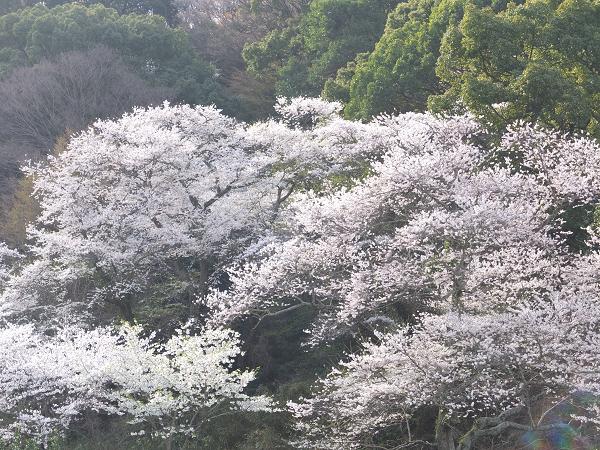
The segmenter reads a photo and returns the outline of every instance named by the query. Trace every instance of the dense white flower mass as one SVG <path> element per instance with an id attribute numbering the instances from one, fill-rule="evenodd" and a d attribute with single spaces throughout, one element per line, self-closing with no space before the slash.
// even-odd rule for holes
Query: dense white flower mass
<path id="1" fill-rule="evenodd" d="M 474 429 L 469 438 L 488 435 L 493 436 L 504 429 L 525 431 L 558 429 L 564 426 L 563 420 L 584 425 L 597 425 L 600 365 L 599 344 L 600 309 L 597 298 L 554 298 L 546 304 L 523 306 L 510 312 L 480 315 L 451 313 L 419 317 L 419 325 L 403 328 L 397 332 L 378 336 L 380 343 L 365 345 L 364 352 L 353 356 L 322 381 L 314 398 L 288 405 L 298 420 L 302 446 L 332 449 L 360 448 L 376 434 L 403 424 L 409 427 L 414 414 L 421 408 L 428 406 L 441 408 L 445 422 L 463 418 L 473 419 L 494 416 L 504 411 L 504 417 Z M 570 406 L 564 416 L 557 418 L 547 413 L 563 403 Z M 400 427 L 399 432 L 410 438 L 410 428 Z M 541 398 L 547 406 L 540 411 Z M 491 429 L 503 423 L 503 429 Z"/>
<path id="2" fill-rule="evenodd" d="M 240 352 L 238 336 L 218 326 L 191 333 L 179 329 L 166 343 L 152 333 L 144 333 L 136 326 L 90 328 L 89 323 L 99 323 L 94 305 L 108 304 L 122 306 L 123 318 L 132 323 L 131 304 L 154 280 L 187 271 L 178 261 L 199 260 L 201 268 L 233 260 L 260 247 L 259 239 L 267 236 L 284 203 L 297 190 L 318 185 L 331 176 L 349 176 L 362 169 L 363 152 L 375 150 L 381 143 L 371 127 L 343 120 L 326 103 L 307 99 L 291 103 L 298 114 L 305 102 L 318 125 L 308 130 L 299 127 L 293 116 L 281 109 L 284 119 L 249 125 L 230 119 L 212 107 L 168 106 L 137 110 L 116 121 L 101 121 L 71 140 L 67 150 L 28 170 L 34 180 L 35 194 L 42 212 L 28 234 L 32 244 L 26 258 L 2 244 L 0 248 L 1 310 L 5 318 L 30 325 L 4 325 L 0 330 L 2 345 L 0 363 L 2 423 L 2 439 L 9 440 L 16 434 L 43 440 L 92 411 L 111 416 L 124 416 L 144 434 L 196 433 L 197 424 L 224 410 L 270 410 L 269 399 L 243 393 L 254 376 L 252 371 L 234 370 L 232 364 Z M 65 317 L 79 325 L 63 324 Z M 326 107 L 323 114 L 315 107 L 320 105 Z M 370 147 L 355 145 L 359 140 Z"/>
<path id="3" fill-rule="evenodd" d="M 249 410 L 268 410 L 271 402 L 265 397 L 250 397 L 242 392 L 255 376 L 252 372 L 231 370 L 234 360 L 240 353 L 238 336 L 234 333 L 223 329 L 204 330 L 199 334 L 191 334 L 187 329 L 181 329 L 165 343 L 156 343 L 152 334 L 144 336 L 140 327 L 127 326 L 114 329 L 105 327 L 89 330 L 68 326 L 58 328 L 52 336 L 40 334 L 30 325 L 11 325 L 0 329 L 0 378 L 2 385 L 0 392 L 0 407 L 3 413 L 0 419 L 0 439 L 9 440 L 17 433 L 34 436 L 42 441 L 52 434 L 66 429 L 85 412 L 93 412 L 123 416 L 140 431 L 165 436 L 176 433 L 193 433 L 196 425 L 221 411 L 222 402 L 226 401 L 229 408 Z"/>
<path id="4" fill-rule="evenodd" d="M 12 268 L 17 260 L 21 258 L 21 255 L 15 250 L 10 248 L 4 243 L 0 241 L 0 286 L 3 286 L 4 282 L 10 279 L 11 272 Z"/>
<path id="5" fill-rule="evenodd" d="M 515 124 L 499 140 L 487 135 L 469 116 L 438 118 L 425 113 L 380 117 L 369 123 L 350 122 L 339 117 L 340 105 L 306 98 L 278 101 L 280 118 L 249 125 L 228 118 L 212 107 L 168 106 L 139 110 L 116 121 L 102 121 L 71 141 L 68 149 L 45 164 L 30 169 L 43 212 L 30 232 L 32 247 L 26 256 L 0 246 L 0 308 L 5 318 L 34 320 L 36 325 L 6 325 L 0 331 L 1 426 L 5 440 L 18 431 L 43 438 L 90 410 L 127 417 L 137 430 L 165 435 L 194 432 L 194 421 L 209 418 L 217 406 L 266 410 L 270 401 L 243 393 L 254 373 L 233 370 L 233 361 L 240 353 L 238 336 L 224 327 L 247 319 L 260 324 L 262 319 L 309 307 L 315 315 L 306 342 L 319 346 L 350 336 L 363 347 L 345 358 L 315 386 L 313 396 L 288 404 L 299 430 L 297 446 L 311 448 L 340 449 L 415 444 L 411 429 L 424 409 L 435 410 L 437 448 L 467 450 L 505 431 L 542 432 L 568 426 L 591 429 L 600 425 L 600 325 L 599 240 L 592 213 L 600 201 L 600 146 L 590 138 L 564 135 L 529 124 Z M 64 315 L 77 316 L 92 305 L 121 305 L 125 321 L 134 322 L 133 303 L 156 283 L 175 278 L 190 285 L 206 327 L 193 332 L 180 330 L 166 341 L 135 327 L 52 325 Z M 186 281 L 192 271 L 200 273 L 201 282 Z M 457 420 L 465 420 L 469 428 L 455 426 Z M 102 315 L 93 316 L 93 323 L 102 323 Z"/>
<path id="6" fill-rule="evenodd" d="M 361 448 L 400 423 L 408 423 L 422 408 L 437 407 L 441 425 L 457 418 L 499 417 L 476 423 L 462 446 L 466 449 L 478 440 L 508 430 L 544 430 L 562 426 L 567 419 L 538 412 L 540 399 L 550 404 L 567 402 L 578 410 L 571 419 L 586 426 L 597 421 L 600 363 L 597 345 L 599 338 L 596 231 L 587 228 L 589 220 L 574 224 L 573 212 L 591 211 L 600 201 L 600 147 L 592 139 L 565 136 L 530 125 L 518 125 L 507 131 L 499 144 L 490 143 L 468 118 L 439 120 L 425 114 L 380 119 L 376 125 L 386 130 L 387 152 L 369 161 L 368 176 L 346 189 L 298 194 L 287 209 L 283 231 L 247 263 L 231 268 L 232 289 L 209 296 L 217 321 L 225 322 L 249 315 L 280 314 L 299 307 L 313 307 L 319 314 L 308 339 L 314 344 L 362 329 L 387 329 L 389 334 L 374 333 L 378 344 L 366 343 L 364 353 L 352 356 L 322 382 L 314 398 L 292 405 L 304 447 Z M 410 444 L 410 430 L 402 426 L 391 433 L 403 435 Z M 536 421 L 524 424 L 525 409 Z"/>
<path id="7" fill-rule="evenodd" d="M 558 185 L 558 181 L 543 179 L 538 169 L 543 166 L 583 183 L 578 174 L 570 172 L 567 160 L 544 154 L 545 160 L 534 160 L 540 130 L 534 129 L 521 138 L 528 143 L 521 150 L 531 147 L 527 157 L 530 167 L 517 171 L 505 157 L 513 148 L 514 134 L 508 134 L 500 147 L 476 144 L 475 124 L 465 118 L 443 121 L 423 114 L 381 119 L 376 126 L 387 130 L 388 150 L 382 157 L 371 162 L 368 176 L 349 189 L 333 190 L 327 194 L 311 192 L 296 195 L 286 212 L 285 233 L 262 249 L 262 255 L 244 266 L 230 270 L 235 287 L 227 293 L 214 293 L 211 299 L 224 320 L 279 305 L 283 308 L 300 303 L 310 303 L 322 309 L 322 326 L 314 332 L 328 334 L 360 320 L 384 313 L 391 304 L 413 308 L 463 309 L 467 311 L 503 309 L 523 299 L 536 298 L 559 283 L 561 266 L 568 260 L 561 220 L 561 210 L 581 199 Z M 571 154 L 588 150 L 596 144 L 587 141 L 565 141 L 564 151 Z"/>
<path id="8" fill-rule="evenodd" d="M 175 262 L 186 258 L 200 265 L 215 265 L 230 260 L 266 233 L 282 205 L 293 192 L 337 174 L 352 173 L 363 152 L 372 151 L 380 145 L 375 128 L 342 120 L 328 112 L 317 128 L 306 131 L 295 127 L 293 122 L 270 121 L 249 126 L 224 116 L 214 107 L 165 106 L 139 110 L 116 121 L 99 121 L 91 129 L 72 139 L 68 149 L 48 162 L 28 169 L 35 180 L 35 194 L 39 199 L 42 212 L 30 234 L 35 243 L 32 251 L 36 258 L 34 265 L 27 265 L 10 282 L 2 297 L 2 308 L 7 315 L 37 306 L 64 303 L 65 285 L 84 279 L 96 281 L 90 295 L 94 301 L 122 305 L 130 302 L 129 298 L 143 292 L 151 279 L 183 271 Z M 96 280 L 110 280 L 108 286 Z M 367 147 L 355 145 L 358 140 Z"/>

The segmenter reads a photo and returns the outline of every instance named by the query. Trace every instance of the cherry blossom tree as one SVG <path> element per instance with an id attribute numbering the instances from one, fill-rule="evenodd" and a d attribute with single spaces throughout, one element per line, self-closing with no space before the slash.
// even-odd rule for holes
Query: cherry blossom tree
<path id="1" fill-rule="evenodd" d="M 93 412 L 124 417 L 130 423 L 133 434 L 151 434 L 167 439 L 178 433 L 195 435 L 199 424 L 217 415 L 238 410 L 251 411 L 270 410 L 270 399 L 260 396 L 250 397 L 243 392 L 254 377 L 254 372 L 232 369 L 235 358 L 240 354 L 239 337 L 231 331 L 223 329 L 205 329 L 193 334 L 190 327 L 181 329 L 165 343 L 157 343 L 153 334 L 145 335 L 140 326 L 126 326 L 118 328 L 99 328 L 88 330 L 71 326 L 62 326 L 51 336 L 41 334 L 31 325 L 9 325 L 0 329 L 0 377 L 2 384 L 0 403 L 3 412 L 0 422 L 0 439 L 9 442 L 16 434 L 34 437 L 42 443 L 51 435 L 65 431 L 85 413 Z"/>
<path id="2" fill-rule="evenodd" d="M 66 151 L 45 163 L 27 169 L 35 180 L 35 195 L 40 199 L 41 215 L 29 234 L 33 242 L 31 262 L 7 282 L 1 303 L 5 314 L 36 311 L 38 315 L 65 304 L 83 313 L 98 305 L 114 305 L 126 320 L 132 320 L 134 302 L 154 284 L 170 284 L 190 297 L 204 294 L 210 276 L 219 265 L 234 259 L 267 234 L 282 205 L 294 191 L 318 184 L 335 174 L 362 170 L 358 160 L 363 152 L 380 144 L 375 128 L 347 121 L 338 117 L 339 105 L 312 99 L 281 101 L 278 106 L 282 119 L 249 125 L 228 118 L 212 107 L 165 106 L 138 110 L 115 121 L 99 121 L 89 130 L 73 138 Z M 315 118 L 310 129 L 300 128 L 294 120 L 303 106 Z"/>
<path id="3" fill-rule="evenodd" d="M 2 242 L 0 242 L 0 286 L 3 286 L 3 283 L 10 279 L 11 272 L 16 263 L 22 256 L 15 250 L 10 248 Z"/>
<path id="4" fill-rule="evenodd" d="M 168 106 L 137 110 L 116 121 L 99 121 L 93 128 L 73 138 L 66 151 L 41 164 L 27 169 L 35 181 L 35 191 L 42 213 L 28 234 L 32 245 L 25 258 L 4 246 L 0 247 L 3 315 L 26 325 L 6 325 L 0 329 L 0 379 L 4 380 L 0 400 L 3 412 L 0 427 L 4 441 L 11 441 L 17 433 L 44 441 L 49 435 L 63 431 L 89 412 L 126 417 L 135 433 L 152 433 L 167 439 L 176 433 L 195 434 L 199 422 L 232 410 L 269 410 L 269 399 L 243 393 L 255 374 L 233 368 L 234 359 L 240 355 L 238 335 L 221 327 L 211 327 L 194 331 L 178 330 L 169 338 L 162 329 L 150 334 L 133 325 L 123 327 L 99 326 L 103 318 L 85 313 L 101 303 L 117 304 L 126 320 L 133 321 L 131 303 L 141 296 L 148 285 L 171 276 L 187 276 L 196 269 L 201 274 L 196 293 L 203 293 L 212 266 L 252 253 L 262 245 L 256 237 L 267 239 L 272 225 L 292 192 L 322 185 L 328 178 L 363 171 L 363 151 L 381 145 L 376 128 L 342 120 L 337 114 L 339 107 L 319 100 L 303 99 L 278 103 L 279 119 L 250 126 L 226 117 L 213 107 Z M 302 103 L 310 116 L 310 126 L 303 122 Z"/>
<path id="5" fill-rule="evenodd" d="M 477 127 L 468 117 L 440 121 L 424 114 L 381 119 L 376 125 L 384 131 L 387 151 L 382 158 L 372 158 L 369 169 L 371 175 L 351 188 L 296 195 L 286 211 L 284 231 L 279 238 L 263 248 L 259 257 L 230 271 L 234 286 L 229 292 L 214 292 L 209 300 L 224 322 L 245 314 L 254 314 L 311 304 L 321 310 L 321 329 L 316 334 L 347 330 L 346 326 L 394 313 L 394 309 L 418 309 L 458 307 L 468 311 L 483 308 L 504 308 L 516 299 L 535 296 L 548 289 L 547 280 L 558 282 L 556 260 L 562 258 L 563 239 L 560 233 L 560 208 L 571 193 L 561 193 L 534 175 L 514 171 L 504 157 L 497 165 L 494 160 L 507 153 L 512 144 L 507 136 L 503 148 L 477 144 Z"/>
<path id="6" fill-rule="evenodd" d="M 298 420 L 298 429 L 305 438 L 298 444 L 323 448 L 361 448 L 392 431 L 393 441 L 416 445 L 410 430 L 423 407 L 433 407 L 440 411 L 436 444 L 441 448 L 454 448 L 453 440 L 460 441 L 459 449 L 477 448 L 483 439 L 496 437 L 508 431 L 535 432 L 541 440 L 548 431 L 574 432 L 573 427 L 591 431 L 598 423 L 600 356 L 597 350 L 599 339 L 597 291 L 594 296 L 569 291 L 555 294 L 549 302 L 524 304 L 505 313 L 424 315 L 418 318 L 418 325 L 401 327 L 397 332 L 378 335 L 379 342 L 365 344 L 363 353 L 351 356 L 319 384 L 315 397 L 289 406 Z M 472 423 L 470 430 L 464 423 Z"/>
<path id="7" fill-rule="evenodd" d="M 233 288 L 226 292 L 214 291 L 208 299 L 218 321 L 226 322 L 253 315 L 260 319 L 303 307 L 314 308 L 319 314 L 308 340 L 317 343 L 344 333 L 371 330 L 376 343 L 365 343 L 365 350 L 343 362 L 320 384 L 313 398 L 290 405 L 299 422 L 300 444 L 310 448 L 362 448 L 384 442 L 391 431 L 393 444 L 416 445 L 410 429 L 413 418 L 429 406 L 438 410 L 437 448 L 471 449 L 478 441 L 510 431 L 542 433 L 566 427 L 566 419 L 579 426 L 593 427 L 598 422 L 598 297 L 596 240 L 587 223 L 568 223 L 569 212 L 594 209 L 600 200 L 600 148 L 596 142 L 585 137 L 566 136 L 531 125 L 517 124 L 495 145 L 467 118 L 437 119 L 424 114 L 378 119 L 377 126 L 386 130 L 387 152 L 370 160 L 369 176 L 347 189 L 297 194 L 287 209 L 282 233 L 245 264 L 230 269 Z M 554 414 L 567 404 L 578 411 L 573 414 Z M 583 235 L 583 253 L 571 251 Z M 461 430 L 457 422 L 462 419 L 473 428 Z"/>

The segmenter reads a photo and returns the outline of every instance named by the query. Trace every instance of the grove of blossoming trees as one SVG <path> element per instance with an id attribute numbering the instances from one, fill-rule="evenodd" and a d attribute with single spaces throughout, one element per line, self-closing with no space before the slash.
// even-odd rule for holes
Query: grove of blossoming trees
<path id="1" fill-rule="evenodd" d="M 218 321 L 227 322 L 244 316 L 277 314 L 299 307 L 313 308 L 318 314 L 307 340 L 315 346 L 346 333 L 372 334 L 374 341 L 364 344 L 364 351 L 346 358 L 319 385 L 313 398 L 290 403 L 301 438 L 297 443 L 307 448 L 367 448 L 378 445 L 427 445 L 413 437 L 411 429 L 427 407 L 437 410 L 436 441 L 437 448 L 486 448 L 486 439 L 512 432 L 539 433 L 539 440 L 552 431 L 594 435 L 598 409 L 600 362 L 597 348 L 600 330 L 597 241 L 589 220 L 574 221 L 573 211 L 594 209 L 600 197 L 600 148 L 595 141 L 582 137 L 565 136 L 530 125 L 515 125 L 495 144 L 486 141 L 483 133 L 469 118 L 437 119 L 427 115 L 407 115 L 377 119 L 387 151 L 370 160 L 369 176 L 349 188 L 298 194 L 287 209 L 281 233 L 245 264 L 230 269 L 233 288 L 225 292 L 214 291 L 208 298 Z M 553 414 L 567 404 L 571 409 L 568 414 Z"/>
<path id="2" fill-rule="evenodd" d="M 7 314 L 25 309 L 49 316 L 58 305 L 87 310 L 100 303 L 115 305 L 125 320 L 134 320 L 134 301 L 156 280 L 175 279 L 178 283 L 173 289 L 203 291 L 213 268 L 239 255 L 268 230 L 283 202 L 296 190 L 330 176 L 358 170 L 352 164 L 364 149 L 354 144 L 357 139 L 372 140 L 371 146 L 377 146 L 378 141 L 369 127 L 339 119 L 328 121 L 315 130 L 305 131 L 288 127 L 282 122 L 268 122 L 248 126 L 226 117 L 213 107 L 165 106 L 136 111 L 117 121 L 101 121 L 88 131 L 73 139 L 67 151 L 43 164 L 25 169 L 34 177 L 35 194 L 40 200 L 41 214 L 30 234 L 35 243 L 31 250 L 35 262 L 23 266 L 7 284 L 1 305 Z M 291 120 L 299 113 L 293 102 L 289 105 L 280 105 L 282 116 Z M 315 104 L 333 114 L 339 106 L 315 100 Z M 197 278 L 191 279 L 190 268 L 197 268 Z"/>
<path id="3" fill-rule="evenodd" d="M 490 136 L 469 116 L 438 118 L 424 113 L 380 117 L 366 124 L 340 118 L 341 104 L 302 98 L 277 102 L 279 118 L 250 125 L 226 117 L 213 107 L 164 106 L 137 110 L 114 121 L 101 121 L 72 140 L 65 152 L 29 169 L 42 213 L 29 231 L 31 246 L 22 254 L 0 246 L 0 310 L 4 324 L 0 330 L 0 438 L 9 441 L 21 433 L 41 441 L 66 430 L 88 413 L 125 417 L 133 434 L 148 433 L 168 440 L 176 434 L 198 435 L 199 424 L 225 412 L 287 409 L 297 431 L 290 444 L 302 449 L 393 448 L 485 449 L 494 441 L 507 447 L 527 435 L 543 441 L 557 433 L 593 442 L 600 426 L 600 249 L 592 213 L 600 200 L 600 145 L 585 137 L 564 135 L 529 124 L 516 124 L 500 138 Z M 307 351 L 344 342 L 359 349 L 343 355 L 327 376 L 315 382 L 311 394 L 282 404 L 247 389 L 256 371 L 243 367 L 240 334 L 228 328 L 255 332 L 270 316 L 285 320 L 301 309 L 310 310 L 312 319 L 304 341 Z M 159 292 L 188 307 L 179 324 L 166 331 L 133 325 Z"/>
<path id="4" fill-rule="evenodd" d="M 68 427 L 72 420 L 91 410 L 111 415 L 130 415 L 136 423 L 155 416 L 152 426 L 165 436 L 179 432 L 194 433 L 193 426 L 174 427 L 194 410 L 203 410 L 192 415 L 197 422 L 209 408 L 227 403 L 229 407 L 265 409 L 268 402 L 262 397 L 247 398 L 241 391 L 253 378 L 252 372 L 228 370 L 241 353 L 236 337 L 219 327 L 201 328 L 185 339 L 168 336 L 184 333 L 177 324 L 165 331 L 109 327 L 115 317 L 134 323 L 138 305 L 152 301 L 144 296 L 158 285 L 171 283 L 191 296 L 203 298 L 213 273 L 221 265 L 252 252 L 259 239 L 267 236 L 282 206 L 295 190 L 316 186 L 329 177 L 344 176 L 363 170 L 360 158 L 365 149 L 358 141 L 375 148 L 380 144 L 371 127 L 342 120 L 336 115 L 341 106 L 312 99 L 278 104 L 282 119 L 249 126 L 226 117 L 213 107 L 168 106 L 138 110 L 116 121 L 101 121 L 72 140 L 66 151 L 42 164 L 25 168 L 34 179 L 35 195 L 40 201 L 41 215 L 28 232 L 32 244 L 24 256 L 2 245 L 1 249 L 2 317 L 15 323 L 30 322 L 25 328 L 9 324 L 0 331 L 6 338 L 6 358 L 0 366 L 0 375 L 6 378 L 4 436 L 10 438 L 15 432 L 29 434 L 41 440 Z M 307 131 L 286 124 L 296 121 L 315 125 Z M 186 319 L 203 318 L 202 310 L 190 309 Z M 50 401 L 53 407 L 40 407 Z"/>

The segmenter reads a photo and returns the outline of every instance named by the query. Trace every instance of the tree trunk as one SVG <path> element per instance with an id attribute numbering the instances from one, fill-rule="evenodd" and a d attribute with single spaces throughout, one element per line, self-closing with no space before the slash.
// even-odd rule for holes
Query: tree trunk
<path id="1" fill-rule="evenodd" d="M 453 429 L 447 425 L 446 421 L 445 414 L 441 409 L 438 413 L 438 417 L 436 423 L 435 435 L 436 445 L 438 450 L 455 450 L 454 435 Z"/>
<path id="2" fill-rule="evenodd" d="M 117 305 L 122 316 L 125 321 L 131 324 L 133 324 L 135 320 L 131 303 L 129 296 L 126 298 L 117 301 Z"/>
<path id="3" fill-rule="evenodd" d="M 436 431 L 436 442 L 438 450 L 455 450 L 454 438 L 454 434 L 451 428 L 446 425 L 441 425 Z"/>
<path id="4" fill-rule="evenodd" d="M 199 263 L 199 294 L 202 299 L 207 295 L 208 291 L 208 285 L 210 273 L 210 262 L 206 259 L 202 259 Z"/>

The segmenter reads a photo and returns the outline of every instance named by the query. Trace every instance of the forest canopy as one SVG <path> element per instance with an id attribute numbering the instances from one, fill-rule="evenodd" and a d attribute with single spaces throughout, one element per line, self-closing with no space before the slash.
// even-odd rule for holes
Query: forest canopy
<path id="1" fill-rule="evenodd" d="M 116 51 L 131 65 L 135 72 L 157 84 L 176 88 L 178 100 L 200 103 L 210 103 L 215 101 L 214 68 L 195 53 L 189 43 L 186 35 L 180 31 L 166 26 L 164 19 L 157 15 L 119 14 L 114 10 L 99 4 L 88 7 L 70 3 L 52 8 L 39 5 L 0 17 L 0 77 L 5 78 L 14 68 L 38 64 L 44 59 L 51 59 L 64 52 L 78 50 L 88 50 L 97 46 L 104 45 Z"/>

